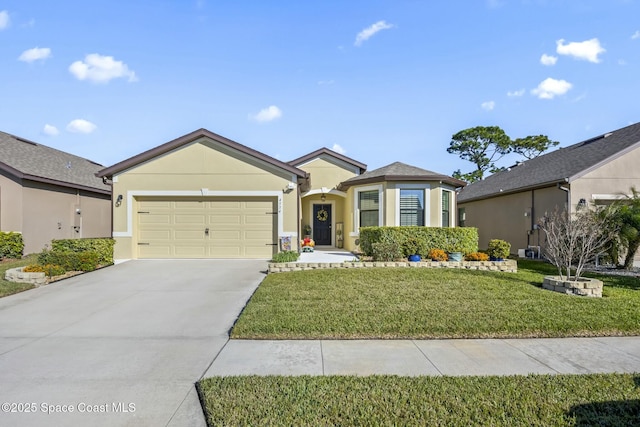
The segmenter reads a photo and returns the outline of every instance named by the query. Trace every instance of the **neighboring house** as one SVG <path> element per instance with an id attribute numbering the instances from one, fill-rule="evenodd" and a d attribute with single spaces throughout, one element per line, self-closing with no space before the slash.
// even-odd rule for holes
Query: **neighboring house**
<path id="1" fill-rule="evenodd" d="M 458 195 L 458 212 L 460 225 L 478 227 L 481 248 L 486 248 L 489 240 L 495 238 L 506 240 L 512 244 L 512 252 L 532 246 L 544 245 L 544 239 L 537 225 L 540 218 L 556 209 L 575 211 L 578 207 L 593 204 L 608 204 L 629 194 L 631 186 L 640 187 L 640 122 L 549 153 L 518 164 L 465 187 Z"/>
<path id="2" fill-rule="evenodd" d="M 102 170 L 97 175 L 112 180 L 114 206 L 113 235 L 116 240 L 115 258 L 269 258 L 282 247 L 282 240 L 290 239 L 292 250 L 298 249 L 298 242 L 306 225 L 312 226 L 311 234 L 318 246 L 356 248 L 360 225 L 400 225 L 455 226 L 455 189 L 465 183 L 448 176 L 397 163 L 366 173 L 366 165 L 325 148 L 286 163 L 204 129 L 200 129 Z"/>
<path id="3" fill-rule="evenodd" d="M 103 166 L 82 158 L 21 138 L 0 131 L 0 230 L 18 232 L 22 233 L 25 245 L 24 254 L 39 252 L 54 239 L 62 239 L 88 237 L 108 237 L 111 233 L 110 186 L 103 183 L 103 179 L 94 176 Z"/>

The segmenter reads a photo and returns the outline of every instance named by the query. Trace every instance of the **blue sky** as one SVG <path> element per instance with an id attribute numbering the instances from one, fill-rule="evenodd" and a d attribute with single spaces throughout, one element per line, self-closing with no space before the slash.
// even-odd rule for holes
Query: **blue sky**
<path id="1" fill-rule="evenodd" d="M 473 126 L 500 126 L 513 138 L 544 133 L 564 146 L 640 121 L 640 0 L 417 0 L 317 1 L 111 0 L 75 1 L 0 0 L 0 130 L 90 159 L 107 166 L 202 127 L 285 161 L 326 146 L 369 165 L 369 170 L 397 161 L 451 175 L 455 169 L 472 170 L 472 165 L 445 151 L 454 133 Z"/>

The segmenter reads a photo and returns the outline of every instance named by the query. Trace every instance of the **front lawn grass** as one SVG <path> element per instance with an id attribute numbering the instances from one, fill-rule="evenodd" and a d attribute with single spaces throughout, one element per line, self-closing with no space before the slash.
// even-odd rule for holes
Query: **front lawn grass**
<path id="1" fill-rule="evenodd" d="M 498 377 L 410 377 L 384 376 L 356 377 L 351 376 L 289 377 L 278 376 L 262 377 L 215 377 L 202 380 L 198 386 L 205 407 L 209 425 L 304 425 L 323 426 L 346 425 L 507 426 L 636 426 L 640 417 L 640 376 L 628 374 L 592 374 L 588 375 L 541 375 Z"/>
<path id="2" fill-rule="evenodd" d="M 34 288 L 33 284 L 12 282 L 5 280 L 5 273 L 8 269 L 20 267 L 35 263 L 38 254 L 25 257 L 21 259 L 11 260 L 5 260 L 0 263 L 0 298 L 6 296 Z"/>
<path id="3" fill-rule="evenodd" d="M 595 336 L 640 335 L 640 280 L 636 277 L 596 276 L 605 282 L 603 298 L 576 297 L 541 289 L 543 275 L 558 274 L 551 265 L 535 261 L 519 261 L 519 273 L 507 273 L 446 269 L 391 268 L 319 270 L 271 274 L 266 277 L 246 306 L 231 333 L 231 338 L 252 339 L 386 339 L 481 338 Z"/>

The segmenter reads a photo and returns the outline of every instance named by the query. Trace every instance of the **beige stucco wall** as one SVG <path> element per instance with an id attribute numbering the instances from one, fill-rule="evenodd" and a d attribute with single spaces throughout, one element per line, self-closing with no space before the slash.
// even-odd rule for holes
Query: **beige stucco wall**
<path id="1" fill-rule="evenodd" d="M 613 196 L 623 194 L 630 195 L 630 188 L 635 187 L 640 191 L 640 148 L 638 148 L 594 170 L 575 180 L 571 184 L 571 201 L 572 209 L 574 209 L 580 199 L 584 198 L 590 204 L 593 200 L 593 195 L 609 195 Z"/>
<path id="2" fill-rule="evenodd" d="M 66 239 L 100 237 L 111 237 L 110 196 L 91 193 L 85 191 L 72 189 L 39 183 L 25 182 L 23 190 L 23 226 L 22 230 L 25 247 L 24 254 L 39 252 L 54 239 Z"/>
<path id="3" fill-rule="evenodd" d="M 511 243 L 511 253 L 517 253 L 517 249 L 523 249 L 530 245 L 542 245 L 542 235 L 534 226 L 546 212 L 552 212 L 557 206 L 561 209 L 565 209 L 566 201 L 566 193 L 556 187 L 550 187 L 542 189 L 528 191 L 465 203 L 458 203 L 458 209 L 465 208 L 465 226 L 478 228 L 480 249 L 486 249 L 490 239 L 501 239 Z"/>
<path id="4" fill-rule="evenodd" d="M 282 229 L 278 231 L 279 236 L 286 235 L 293 236 L 292 241 L 297 242 L 298 194 L 296 189 L 287 190 L 288 183 L 297 181 L 295 176 L 274 166 L 255 159 L 205 138 L 200 139 L 114 176 L 113 191 L 114 201 L 119 195 L 123 195 L 122 205 L 114 208 L 114 236 L 116 240 L 115 258 L 135 258 L 136 234 L 134 217 L 136 210 L 136 195 L 150 195 L 176 197 L 183 195 L 208 197 L 266 195 L 280 198 L 279 214 L 282 218 Z"/>
<path id="5" fill-rule="evenodd" d="M 347 164 L 336 159 L 331 159 L 323 155 L 297 167 L 306 172 L 310 173 L 310 185 L 311 189 L 320 189 L 324 187 L 330 189 L 334 189 L 342 182 L 357 175 L 356 171 L 356 167 Z"/>
<path id="6" fill-rule="evenodd" d="M 23 201 L 22 188 L 21 184 L 6 176 L 0 170 L 0 231 L 11 232 L 23 231 L 23 222 L 22 211 Z"/>

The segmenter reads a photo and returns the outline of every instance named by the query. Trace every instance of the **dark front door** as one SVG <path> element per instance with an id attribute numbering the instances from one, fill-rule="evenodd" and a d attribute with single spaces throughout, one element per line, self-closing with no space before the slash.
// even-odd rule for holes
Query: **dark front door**
<path id="1" fill-rule="evenodd" d="M 314 218 L 313 223 L 313 239 L 316 245 L 331 245 L 331 205 L 327 204 L 313 204 L 313 211 Z"/>

